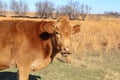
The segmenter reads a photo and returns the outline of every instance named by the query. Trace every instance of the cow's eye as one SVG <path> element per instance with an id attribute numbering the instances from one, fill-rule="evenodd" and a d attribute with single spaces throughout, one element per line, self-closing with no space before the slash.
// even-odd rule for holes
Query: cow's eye
<path id="1" fill-rule="evenodd" d="M 48 40 L 51 36 L 52 35 L 47 32 L 44 32 L 40 34 L 39 37 L 44 40 Z"/>

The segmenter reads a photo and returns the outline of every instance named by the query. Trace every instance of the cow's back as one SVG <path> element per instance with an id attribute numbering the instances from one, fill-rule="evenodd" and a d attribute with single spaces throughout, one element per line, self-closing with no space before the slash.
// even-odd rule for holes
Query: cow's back
<path id="1" fill-rule="evenodd" d="M 15 32 L 16 34 L 16 25 L 18 22 L 19 21 L 15 21 L 9 20 L 11 21 L 5 20 L 1 21 L 0 22 L 0 43 L 1 41 L 1 40 L 5 40 L 10 37 L 11 37 L 12 34 L 12 38 Z"/>

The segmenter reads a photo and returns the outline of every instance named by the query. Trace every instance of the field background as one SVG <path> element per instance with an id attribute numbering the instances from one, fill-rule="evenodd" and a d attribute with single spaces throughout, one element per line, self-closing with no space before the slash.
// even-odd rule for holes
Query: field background
<path id="1" fill-rule="evenodd" d="M 35 72 L 31 72 L 30 79 L 31 80 L 120 80 L 120 19 L 118 18 L 110 18 L 98 16 L 94 16 L 94 18 L 92 20 L 91 18 L 84 21 L 78 20 L 72 20 L 70 21 L 72 25 L 79 24 L 81 25 L 81 32 L 78 34 L 73 35 L 72 44 L 72 50 L 73 54 L 66 60 L 71 60 L 71 64 L 65 63 L 66 59 L 62 57 L 58 56 L 50 65 L 41 71 Z M 4 70 L 0 72 L 0 80 L 15 80 L 16 78 L 17 72 L 16 74 L 17 70 L 16 68 L 9 68 L 11 69 Z M 9 19 L 18 19 L 16 18 L 8 18 L 0 17 L 0 20 Z M 24 20 L 29 20 L 29 19 L 23 18 L 18 18 Z M 31 20 L 42 20 L 40 19 L 30 19 Z"/>

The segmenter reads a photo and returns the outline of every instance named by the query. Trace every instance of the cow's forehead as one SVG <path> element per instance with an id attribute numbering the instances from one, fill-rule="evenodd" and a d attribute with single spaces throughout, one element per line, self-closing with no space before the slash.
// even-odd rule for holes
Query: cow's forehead
<path id="1" fill-rule="evenodd" d="M 57 25 L 57 30 L 63 33 L 70 32 L 72 29 L 70 25 L 68 24 L 62 24 L 58 26 Z"/>
<path id="2" fill-rule="evenodd" d="M 64 18 L 63 18 L 59 20 L 58 19 L 57 26 L 56 28 L 60 31 L 63 32 L 70 32 L 72 30 L 72 26 L 70 25 L 70 21 L 68 19 Z"/>

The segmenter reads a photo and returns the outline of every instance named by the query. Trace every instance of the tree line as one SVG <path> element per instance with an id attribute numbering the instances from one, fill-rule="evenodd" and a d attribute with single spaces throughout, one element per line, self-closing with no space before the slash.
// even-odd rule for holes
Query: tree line
<path id="1" fill-rule="evenodd" d="M 63 15 L 67 15 L 70 19 L 80 19 L 85 20 L 86 16 L 91 12 L 89 11 L 93 8 L 89 6 L 90 5 L 80 4 L 80 2 L 72 0 L 68 0 L 67 4 L 65 5 L 56 5 L 52 2 L 47 0 L 42 1 L 40 0 L 38 1 L 33 5 L 35 5 L 36 15 L 35 13 L 36 17 L 43 18 L 56 18 Z M 16 16 L 20 16 L 23 17 L 28 15 L 26 14 L 29 10 L 29 6 L 28 5 L 25 1 L 21 0 L 17 1 L 18 0 L 11 0 L 9 4 L 9 6 L 4 2 L 1 0 L 0 1 L 0 14 L 1 16 L 5 16 L 6 14 L 7 9 L 9 8 Z"/>
<path id="2" fill-rule="evenodd" d="M 120 13 L 119 12 L 109 11 L 105 11 L 104 13 L 105 15 L 109 15 L 116 16 L 116 17 L 120 16 Z"/>

